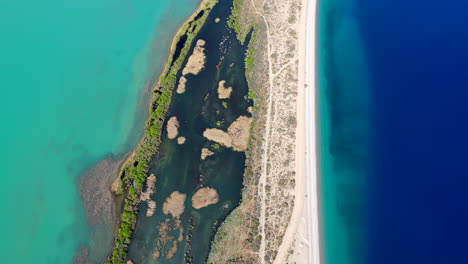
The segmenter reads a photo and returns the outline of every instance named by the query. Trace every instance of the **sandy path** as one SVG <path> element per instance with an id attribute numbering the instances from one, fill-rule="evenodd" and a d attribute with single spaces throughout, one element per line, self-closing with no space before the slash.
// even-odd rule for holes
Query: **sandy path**
<path id="1" fill-rule="evenodd" d="M 271 58 L 270 37 L 270 31 L 268 22 L 264 15 L 258 11 L 253 1 L 251 0 L 251 3 L 256 14 L 262 17 L 266 27 L 267 35 L 267 53 L 269 74 L 268 93 L 269 97 L 268 100 L 268 104 L 266 116 L 265 129 L 266 127 L 265 135 L 266 135 L 263 148 L 264 150 L 262 161 L 262 168 L 261 175 L 259 181 L 259 192 L 261 200 L 260 224 L 261 228 L 261 238 L 262 236 L 259 253 L 259 256 L 261 263 L 265 263 L 265 238 L 266 236 L 265 232 L 266 214 L 265 210 L 266 206 L 266 190 L 265 190 L 267 174 L 267 167 L 269 152 L 269 143 L 271 124 L 272 100 L 273 74 Z"/>

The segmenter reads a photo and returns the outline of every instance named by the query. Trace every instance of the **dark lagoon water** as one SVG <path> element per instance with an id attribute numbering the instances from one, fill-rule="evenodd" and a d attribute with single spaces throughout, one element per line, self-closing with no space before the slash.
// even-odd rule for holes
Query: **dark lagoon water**
<path id="1" fill-rule="evenodd" d="M 466 167 L 468 156 L 468 126 L 466 121 L 468 92 L 468 16 L 468 1 L 423 1 L 385 0 L 381 1 L 363 0 L 343 1 L 320 1 L 319 16 L 319 89 L 321 157 L 321 167 L 323 248 L 325 263 L 368 263 L 372 264 L 401 263 L 468 263 L 467 239 L 468 235 L 468 181 Z"/>
<path id="2" fill-rule="evenodd" d="M 213 143 L 204 138 L 202 134 L 206 128 L 218 127 L 225 129 L 241 115 L 249 115 L 247 108 L 252 104 L 247 98 L 248 87 L 245 77 L 244 62 L 246 47 L 241 45 L 234 33 L 226 25 L 226 20 L 230 13 L 232 1 L 221 1 L 214 8 L 197 38 L 206 40 L 207 58 L 205 68 L 197 75 L 188 75 L 187 90 L 184 94 L 175 94 L 168 117 L 176 116 L 180 123 L 179 135 L 187 138 L 186 144 L 179 145 L 176 140 L 169 140 L 164 132 L 160 153 L 152 161 L 150 172 L 157 176 L 156 191 L 152 198 L 157 204 L 156 213 L 151 217 L 146 216 L 147 203 L 141 203 L 138 223 L 129 252 L 129 258 L 138 263 L 184 263 L 185 254 L 191 258 L 193 263 L 205 263 L 216 227 L 238 204 L 241 197 L 242 179 L 246 154 L 222 147 L 215 149 Z M 180 219 L 184 237 L 183 241 L 178 244 L 178 250 L 173 258 L 168 259 L 163 256 L 157 261 L 152 258 L 157 242 L 160 237 L 158 226 L 167 219 L 172 226 L 175 219 L 162 213 L 162 206 L 167 197 L 176 190 L 187 195 L 186 208 Z M 217 204 L 198 210 L 191 207 L 191 196 L 202 186 L 216 188 L 221 198 Z M 219 80 L 226 80 L 226 85 L 234 88 L 230 99 L 218 100 L 217 89 Z M 200 158 L 201 148 L 206 147 L 216 153 L 203 161 Z M 175 237 L 180 236 L 180 230 L 175 228 L 169 233 Z M 165 254 L 173 244 L 169 243 L 160 253 Z M 222 20 L 218 23 L 214 23 L 217 16 Z M 223 101 L 228 103 L 228 107 L 221 106 Z M 222 59 L 222 64 L 218 71 L 217 66 Z M 219 127 L 217 121 L 222 121 Z"/>

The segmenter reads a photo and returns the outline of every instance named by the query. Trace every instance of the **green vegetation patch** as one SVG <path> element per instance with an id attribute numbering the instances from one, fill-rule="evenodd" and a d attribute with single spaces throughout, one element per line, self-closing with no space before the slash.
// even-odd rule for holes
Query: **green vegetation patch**
<path id="1" fill-rule="evenodd" d="M 240 19 L 241 8 L 244 0 L 233 0 L 233 5 L 232 12 L 227 22 L 227 25 L 235 31 L 239 37 L 240 37 L 242 32 L 243 32 L 243 28 L 241 24 Z M 243 44 L 247 35 L 246 33 L 243 37 L 239 38 L 239 39 Z"/>

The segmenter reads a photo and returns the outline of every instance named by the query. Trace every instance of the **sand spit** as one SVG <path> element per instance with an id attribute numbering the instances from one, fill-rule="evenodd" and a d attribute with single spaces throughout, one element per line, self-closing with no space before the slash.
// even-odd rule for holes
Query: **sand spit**
<path id="1" fill-rule="evenodd" d="M 154 215 L 157 205 L 155 201 L 151 199 L 151 197 L 155 192 L 156 176 L 152 173 L 147 179 L 146 187 L 146 191 L 142 192 L 140 196 L 141 201 L 146 201 L 148 206 L 147 213 L 145 214 L 149 217 Z"/>
<path id="2" fill-rule="evenodd" d="M 166 130 L 167 128 L 167 135 L 169 139 L 174 139 L 176 138 L 178 134 L 179 122 L 177 119 L 177 117 L 173 116 L 168 120 Z"/>
<path id="3" fill-rule="evenodd" d="M 217 203 L 219 202 L 219 196 L 217 191 L 213 188 L 207 187 L 206 187 L 199 189 L 193 196 L 191 202 L 192 200 L 192 207 L 196 209 L 200 209 Z"/>
<path id="4" fill-rule="evenodd" d="M 170 214 L 175 218 L 179 218 L 182 213 L 183 213 L 185 208 L 186 194 L 181 193 L 178 191 L 174 191 L 166 200 L 163 204 L 163 213 L 167 215 Z"/>
<path id="5" fill-rule="evenodd" d="M 215 154 L 215 153 L 211 151 L 207 148 L 202 148 L 201 153 L 201 159 L 204 160 L 208 157 Z"/>
<path id="6" fill-rule="evenodd" d="M 253 119 L 245 116 L 241 116 L 233 122 L 229 127 L 228 129 L 228 133 L 230 136 L 232 140 L 232 145 L 234 150 L 237 151 L 243 151 L 247 150 L 250 134 L 250 127 L 252 120 Z"/>
<path id="7" fill-rule="evenodd" d="M 218 85 L 218 89 L 217 90 L 218 94 L 218 98 L 221 99 L 226 99 L 230 98 L 231 94 L 233 90 L 232 87 L 225 87 L 226 80 L 221 80 Z"/>
<path id="8" fill-rule="evenodd" d="M 187 80 L 183 75 L 179 80 L 179 81 L 176 91 L 179 94 L 181 94 L 185 92 L 186 90 L 186 84 Z"/>
<path id="9" fill-rule="evenodd" d="M 206 42 L 204 40 L 200 39 L 197 42 L 192 54 L 189 58 L 182 72 L 183 75 L 192 74 L 197 75 L 204 67 L 206 60 L 205 50 L 204 46 Z"/>
<path id="10" fill-rule="evenodd" d="M 186 142 L 186 138 L 182 136 L 180 137 L 178 137 L 177 140 L 178 144 L 184 144 Z"/>
<path id="11" fill-rule="evenodd" d="M 204 131 L 203 136 L 210 140 L 218 143 L 226 147 L 232 147 L 232 139 L 228 133 L 220 129 L 214 128 L 209 128 Z"/>

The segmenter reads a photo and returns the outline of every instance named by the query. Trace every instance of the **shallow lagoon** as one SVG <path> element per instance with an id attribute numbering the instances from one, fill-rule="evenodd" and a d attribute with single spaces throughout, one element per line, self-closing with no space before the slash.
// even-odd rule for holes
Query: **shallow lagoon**
<path id="1" fill-rule="evenodd" d="M 169 140 L 164 132 L 160 153 L 152 161 L 150 172 L 157 176 L 156 191 L 152 198 L 157 204 L 156 214 L 150 218 L 146 216 L 147 203 L 141 203 L 138 223 L 129 252 L 129 258 L 138 263 L 183 263 L 186 254 L 193 263 L 205 263 L 216 228 L 239 202 L 241 197 L 242 179 L 246 154 L 223 147 L 217 147 L 202 136 L 204 129 L 217 127 L 225 130 L 239 115 L 249 115 L 247 108 L 252 104 L 247 98 L 248 87 L 245 77 L 244 61 L 246 48 L 239 43 L 234 33 L 226 25 L 226 20 L 230 13 L 231 1 L 221 1 L 211 12 L 206 24 L 197 37 L 206 41 L 207 59 L 204 70 L 197 75 L 189 75 L 185 94 L 174 93 L 174 99 L 167 117 L 177 116 L 180 123 L 179 136 L 186 137 L 186 142 L 180 146 L 176 140 Z M 173 221 L 172 217 L 164 215 L 161 209 L 167 197 L 176 190 L 187 195 L 185 210 L 180 219 L 184 237 L 174 257 L 167 259 L 164 255 L 173 244 L 168 245 L 161 251 L 162 255 L 157 262 L 152 258 L 160 233 L 157 228 L 167 219 Z M 200 186 L 208 186 L 216 189 L 221 197 L 217 204 L 198 210 L 191 207 L 191 197 Z M 217 94 L 218 82 L 226 79 L 226 85 L 234 88 L 230 99 L 220 100 Z M 204 146 L 216 153 L 202 161 L 200 156 Z M 180 234 L 179 229 L 174 229 L 170 234 L 177 238 Z M 222 101 L 227 102 L 227 109 L 222 105 Z M 218 23 L 214 22 L 217 17 L 222 20 Z M 217 120 L 222 123 L 217 125 Z"/>

